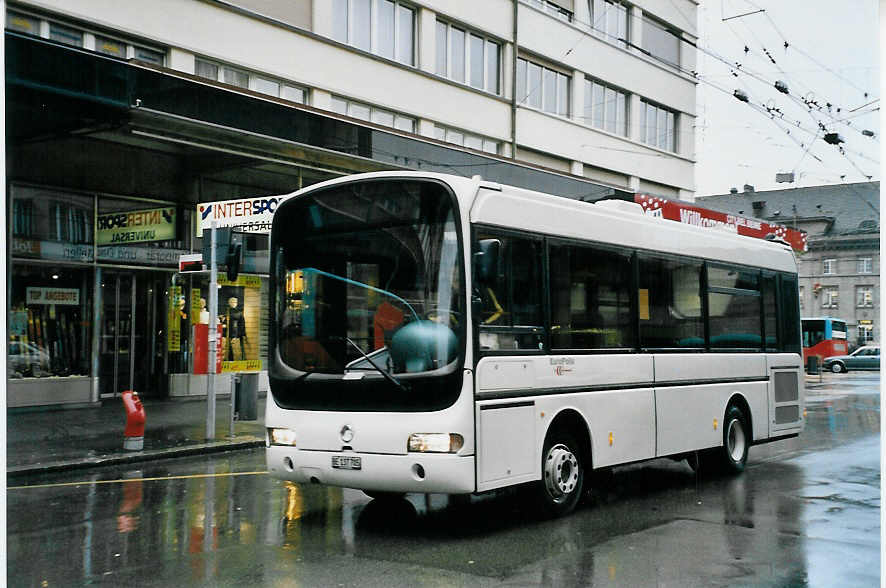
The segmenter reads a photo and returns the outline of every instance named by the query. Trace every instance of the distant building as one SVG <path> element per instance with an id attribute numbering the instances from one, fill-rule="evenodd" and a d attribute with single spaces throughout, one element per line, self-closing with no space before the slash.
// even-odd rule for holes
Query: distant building
<path id="1" fill-rule="evenodd" d="M 879 181 L 766 191 L 754 191 L 699 197 L 699 205 L 717 210 L 749 216 L 807 231 L 808 235 L 808 252 L 799 255 L 800 299 L 802 316 L 832 316 L 846 321 L 850 348 L 880 340 L 879 307 L 880 274 Z"/>

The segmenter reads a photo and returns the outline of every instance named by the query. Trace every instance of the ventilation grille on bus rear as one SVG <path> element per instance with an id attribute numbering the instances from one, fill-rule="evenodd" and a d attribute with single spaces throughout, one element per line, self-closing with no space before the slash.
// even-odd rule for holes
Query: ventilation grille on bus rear
<path id="1" fill-rule="evenodd" d="M 795 422 L 799 420 L 799 406 L 795 405 L 787 405 L 785 406 L 780 406 L 776 407 L 776 424 L 791 423 Z"/>
<path id="2" fill-rule="evenodd" d="M 775 401 L 777 403 L 798 401 L 798 376 L 796 372 L 775 372 L 774 377 Z"/>

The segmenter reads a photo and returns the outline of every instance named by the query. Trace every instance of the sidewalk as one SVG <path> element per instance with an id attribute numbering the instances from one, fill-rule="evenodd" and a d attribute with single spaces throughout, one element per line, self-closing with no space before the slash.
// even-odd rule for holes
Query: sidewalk
<path id="1" fill-rule="evenodd" d="M 234 422 L 234 438 L 230 437 L 230 405 L 227 396 L 217 399 L 216 411 L 215 440 L 206 441 L 207 402 L 205 398 L 174 400 L 144 400 L 146 419 L 143 451 L 123 451 L 125 413 L 121 399 L 105 399 L 100 407 L 63 410 L 40 410 L 28 412 L 7 411 L 7 476 L 58 471 L 152 460 L 262 446 L 265 441 L 264 423 L 265 397 L 258 397 L 257 421 Z"/>

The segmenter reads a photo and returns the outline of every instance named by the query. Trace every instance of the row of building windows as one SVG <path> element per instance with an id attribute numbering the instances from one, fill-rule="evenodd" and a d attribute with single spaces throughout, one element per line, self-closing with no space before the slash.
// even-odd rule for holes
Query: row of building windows
<path id="1" fill-rule="evenodd" d="M 6 11 L 6 28 L 16 31 L 37 36 L 69 45 L 95 51 L 102 54 L 125 59 L 135 59 L 163 66 L 165 62 L 165 51 L 147 46 L 121 37 L 116 37 L 47 19 L 15 11 Z"/>
<path id="2" fill-rule="evenodd" d="M 784 351 L 798 352 L 800 342 L 797 276 L 587 243 L 580 244 L 538 236 L 520 236 L 491 228 L 478 228 L 477 240 L 494 239 L 501 243 L 500 263 L 495 276 L 478 288 L 480 345 L 483 350 L 584 350 L 635 349 Z"/>
<path id="3" fill-rule="evenodd" d="M 415 66 L 415 10 L 409 5 L 393 0 L 333 0 L 333 38 L 341 42 L 378 55 L 411 66 Z"/>
<path id="4" fill-rule="evenodd" d="M 862 274 L 869 274 L 873 273 L 873 260 L 870 256 L 863 258 L 859 258 L 855 260 L 856 266 L 855 273 Z M 833 275 L 837 273 L 837 259 L 831 258 L 822 260 L 822 271 L 823 275 Z"/>
<path id="5" fill-rule="evenodd" d="M 819 297 L 821 308 L 825 308 L 834 309 L 839 308 L 839 294 L 840 290 L 839 286 L 821 286 L 813 289 L 814 296 Z M 855 287 L 855 306 L 858 308 L 873 308 L 874 304 L 873 292 L 874 290 L 873 286 L 864 285 Z M 801 308 L 804 307 L 804 287 L 800 287 L 799 295 Z"/>

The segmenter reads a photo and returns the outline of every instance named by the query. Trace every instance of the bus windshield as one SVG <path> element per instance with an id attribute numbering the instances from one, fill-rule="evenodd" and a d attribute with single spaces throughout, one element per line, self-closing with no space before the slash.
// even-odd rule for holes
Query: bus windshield
<path id="1" fill-rule="evenodd" d="M 335 386 L 378 389 L 385 398 L 400 394 L 416 397 L 416 377 L 450 374 L 462 356 L 464 345 L 462 269 L 454 197 L 442 184 L 430 181 L 384 179 L 343 184 L 294 198 L 276 212 L 272 237 L 277 349 L 280 360 L 298 376 L 338 375 Z M 295 395 L 307 400 L 309 386 L 302 386 Z M 342 397 L 340 389 L 334 397 L 326 391 L 314 390 L 325 398 Z M 331 383 L 329 378 L 303 378 L 308 381 Z"/>

